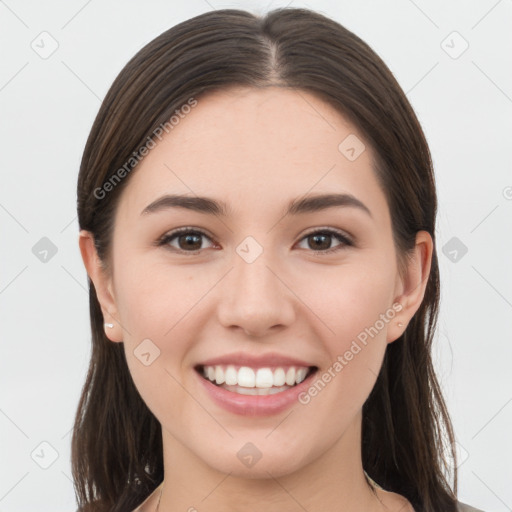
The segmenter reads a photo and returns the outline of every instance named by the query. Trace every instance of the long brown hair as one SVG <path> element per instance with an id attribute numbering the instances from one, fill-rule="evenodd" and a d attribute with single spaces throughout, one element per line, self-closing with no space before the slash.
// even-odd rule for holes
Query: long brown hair
<path id="1" fill-rule="evenodd" d="M 233 86 L 263 87 L 273 85 L 311 92 L 333 106 L 358 128 L 375 152 L 374 170 L 387 199 L 392 221 L 393 237 L 402 271 L 418 230 L 428 230 L 434 242 L 430 274 L 423 302 L 402 336 L 388 347 L 377 382 L 363 408 L 362 441 L 363 466 L 369 476 L 387 490 L 401 494 L 411 502 L 416 511 L 456 511 L 457 473 L 453 470 L 453 487 L 448 483 L 450 468 L 443 455 L 446 450 L 455 461 L 454 434 L 431 359 L 431 347 L 437 320 L 440 291 L 439 273 L 435 245 L 435 226 L 437 201 L 432 161 L 424 133 L 407 98 L 387 66 L 364 41 L 333 20 L 308 9 L 279 8 L 261 16 L 237 9 L 216 10 L 194 17 L 167 30 L 140 50 L 121 71 L 104 99 L 87 140 L 78 177 L 77 198 L 79 227 L 92 232 L 99 257 L 109 270 L 114 213 L 121 193 L 138 161 L 132 158 L 182 106 L 208 92 Z M 93 284 L 89 279 L 92 357 L 75 418 L 72 442 L 72 471 L 80 511 L 128 511 L 142 502 L 163 479 L 162 427 L 141 398 L 131 378 L 122 344 L 109 341 L 104 332 L 102 315 Z"/>

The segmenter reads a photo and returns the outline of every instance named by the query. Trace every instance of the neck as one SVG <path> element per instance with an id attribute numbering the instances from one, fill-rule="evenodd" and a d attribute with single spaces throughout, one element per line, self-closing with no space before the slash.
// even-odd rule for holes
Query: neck
<path id="1" fill-rule="evenodd" d="M 258 476 L 247 477 L 233 472 L 222 473 L 207 465 L 163 429 L 164 461 L 164 480 L 158 511 L 163 512 L 193 511 L 216 512 L 227 510 L 239 512 L 262 510 L 266 512 L 295 512 L 298 508 L 312 512 L 336 511 L 351 512 L 376 512 L 384 509 L 378 493 L 367 480 L 362 465 L 360 449 L 360 421 L 347 430 L 333 446 L 327 447 L 320 456 L 291 473 L 286 473 L 273 466 L 268 459 L 266 466 L 260 465 Z"/>

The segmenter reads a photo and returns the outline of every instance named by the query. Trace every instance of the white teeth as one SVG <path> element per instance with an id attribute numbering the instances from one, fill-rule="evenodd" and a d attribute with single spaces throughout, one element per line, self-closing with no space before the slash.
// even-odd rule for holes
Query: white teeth
<path id="1" fill-rule="evenodd" d="M 253 369 L 248 367 L 241 367 L 238 372 L 237 381 L 238 379 L 238 385 L 242 387 L 253 388 L 255 385 L 255 374 Z"/>
<path id="2" fill-rule="evenodd" d="M 255 384 L 257 388 L 271 388 L 274 384 L 274 380 L 272 371 L 268 368 L 261 368 L 257 370 L 256 376 L 256 380 Z"/>
<path id="3" fill-rule="evenodd" d="M 238 381 L 237 372 L 234 366 L 231 365 L 227 367 L 225 374 L 225 383 L 228 385 L 236 385 Z"/>
<path id="4" fill-rule="evenodd" d="M 266 367 L 255 370 L 251 367 L 243 366 L 238 369 L 233 365 L 223 366 L 224 365 L 204 366 L 202 372 L 204 377 L 220 386 L 227 388 L 236 388 L 236 392 L 255 395 L 260 394 L 272 394 L 283 390 L 300 383 L 306 378 L 309 368 L 305 367 L 278 367 L 273 369 Z M 246 392 L 243 390 L 251 390 Z"/>
<path id="5" fill-rule="evenodd" d="M 305 368 L 301 368 L 297 370 L 296 375 L 296 383 L 298 384 L 304 380 L 307 374 L 308 370 Z"/>
<path id="6" fill-rule="evenodd" d="M 277 368 L 274 372 L 273 377 L 274 383 L 273 381 L 274 386 L 283 386 L 286 382 L 286 376 L 285 372 L 283 368 Z"/>
<path id="7" fill-rule="evenodd" d="M 246 388 L 239 386 L 221 386 L 230 391 L 245 395 L 259 395 L 261 396 L 274 394 L 279 393 L 288 389 L 289 389 L 289 386 L 276 387 L 266 388 Z"/>
<path id="8" fill-rule="evenodd" d="M 225 380 L 223 368 L 219 366 L 216 366 L 215 369 L 215 380 L 218 385 L 223 384 Z"/>
<path id="9" fill-rule="evenodd" d="M 295 384 L 295 369 L 294 367 L 290 367 L 287 371 L 285 381 L 287 385 L 292 386 Z"/>

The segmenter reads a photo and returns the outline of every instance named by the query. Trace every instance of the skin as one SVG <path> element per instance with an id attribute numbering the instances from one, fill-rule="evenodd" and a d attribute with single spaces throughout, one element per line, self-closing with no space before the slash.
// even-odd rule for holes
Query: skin
<path id="1" fill-rule="evenodd" d="M 428 232 L 419 232 L 405 277 L 399 277 L 388 206 L 374 174 L 371 146 L 352 162 L 337 147 L 349 134 L 365 139 L 340 113 L 308 92 L 272 87 L 263 89 L 233 88 L 199 98 L 197 106 L 147 155 L 130 177 L 116 211 L 110 273 L 102 270 L 89 232 L 81 231 L 79 244 L 86 269 L 96 288 L 106 322 L 115 323 L 106 333 L 111 342 L 123 342 L 130 371 L 142 398 L 162 425 L 165 477 L 159 511 L 198 510 L 204 512 L 264 510 L 269 512 L 342 510 L 346 512 L 388 510 L 405 512 L 413 509 L 404 497 L 380 490 L 374 496 L 365 480 L 361 459 L 361 409 L 377 378 L 387 344 L 397 339 L 422 302 L 430 269 L 433 244 Z M 398 302 L 404 306 L 335 377 L 306 405 L 299 404 L 271 417 L 245 417 L 225 411 L 209 400 L 192 367 L 205 359 L 239 350 L 253 354 L 275 351 L 310 361 L 323 372 L 348 350 L 354 338 Z M 165 193 L 206 196 L 227 202 L 234 213 L 227 218 L 175 208 L 141 216 L 142 209 Z M 339 207 L 293 216 L 282 213 L 290 200 L 319 192 L 351 193 L 370 209 L 372 217 L 355 208 Z M 184 225 L 207 232 L 195 255 L 177 237 L 166 247 L 153 244 L 163 235 Z M 316 228 L 331 228 L 352 235 L 354 246 L 342 245 L 334 236 L 322 247 L 341 249 L 323 256 L 308 234 Z M 249 263 L 236 254 L 236 247 L 249 235 L 264 249 L 256 261 Z M 147 337 L 160 349 L 160 355 L 147 367 L 133 354 L 138 345 Z M 241 463 L 236 454 L 248 441 L 256 445 L 263 457 L 250 468 Z M 155 492 L 143 510 L 155 510 L 158 497 Z"/>

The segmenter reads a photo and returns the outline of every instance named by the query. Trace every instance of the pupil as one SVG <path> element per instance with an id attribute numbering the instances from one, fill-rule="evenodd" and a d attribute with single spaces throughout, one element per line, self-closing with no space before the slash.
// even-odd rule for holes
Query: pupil
<path id="1" fill-rule="evenodd" d="M 329 235 L 321 234 L 320 235 L 316 234 L 318 235 L 313 235 L 313 239 L 315 240 L 315 245 L 317 241 L 322 238 L 324 239 L 324 241 L 329 238 Z M 326 247 L 321 247 L 324 248 L 329 248 L 329 242 L 328 244 L 327 242 Z M 321 246 L 321 242 L 320 240 L 320 244 Z"/>
<path id="2" fill-rule="evenodd" d="M 190 235 L 184 235 L 180 238 L 185 238 L 186 242 L 186 246 L 190 248 L 194 243 L 194 238 L 196 243 L 197 243 L 197 241 L 200 237 L 197 235 L 191 234 L 193 235 L 188 234 Z M 199 241 L 199 246 L 200 244 L 200 239 Z"/>

